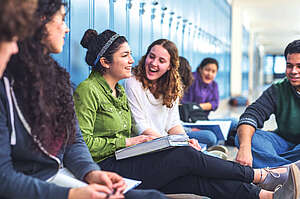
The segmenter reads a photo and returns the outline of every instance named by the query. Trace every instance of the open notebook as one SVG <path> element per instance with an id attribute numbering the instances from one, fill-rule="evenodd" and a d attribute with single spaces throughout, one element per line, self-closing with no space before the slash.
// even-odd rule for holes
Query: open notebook
<path id="1" fill-rule="evenodd" d="M 76 188 L 81 187 L 89 185 L 88 184 L 75 178 L 73 174 L 68 170 L 64 168 L 62 169 L 60 169 L 58 173 L 52 178 L 48 180 L 48 182 L 53 183 L 60 186 L 67 187 Z M 123 192 L 124 194 L 128 191 L 134 188 L 140 184 L 141 184 L 142 181 L 135 180 L 126 178 L 122 178 L 124 179 L 127 186 L 124 192 Z"/>
<path id="2" fill-rule="evenodd" d="M 227 140 L 227 137 L 230 129 L 231 121 L 224 121 L 206 120 L 200 120 L 193 123 L 183 123 L 183 125 L 184 127 L 197 128 L 201 130 L 210 130 L 215 133 L 216 136 L 218 140 Z"/>

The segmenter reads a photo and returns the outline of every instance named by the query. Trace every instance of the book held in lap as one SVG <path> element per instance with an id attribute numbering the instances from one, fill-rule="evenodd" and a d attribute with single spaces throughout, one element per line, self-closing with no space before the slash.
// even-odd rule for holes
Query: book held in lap
<path id="1" fill-rule="evenodd" d="M 146 142 L 135 145 L 121 149 L 115 152 L 115 156 L 117 160 L 119 160 L 127 158 L 145 154 L 155 152 L 162 150 L 165 150 L 173 147 L 182 146 L 189 146 L 189 137 L 185 134 L 178 134 L 174 135 L 168 135 L 163 137 L 157 138 L 151 141 Z"/>

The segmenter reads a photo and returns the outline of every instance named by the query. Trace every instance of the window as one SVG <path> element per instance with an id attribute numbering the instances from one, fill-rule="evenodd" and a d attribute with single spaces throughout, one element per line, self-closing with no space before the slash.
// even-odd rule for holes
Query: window
<path id="1" fill-rule="evenodd" d="M 275 56 L 274 63 L 274 74 L 284 74 L 285 72 L 286 65 L 286 61 L 284 56 Z"/>

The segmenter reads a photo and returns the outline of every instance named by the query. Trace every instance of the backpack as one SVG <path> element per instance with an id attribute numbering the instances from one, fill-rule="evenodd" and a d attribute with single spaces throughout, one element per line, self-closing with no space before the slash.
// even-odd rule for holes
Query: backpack
<path id="1" fill-rule="evenodd" d="M 198 105 L 200 104 L 194 103 L 187 103 L 179 105 L 179 109 L 180 119 L 181 120 L 184 122 L 195 122 L 198 120 L 208 120 L 207 111 L 205 111 Z"/>

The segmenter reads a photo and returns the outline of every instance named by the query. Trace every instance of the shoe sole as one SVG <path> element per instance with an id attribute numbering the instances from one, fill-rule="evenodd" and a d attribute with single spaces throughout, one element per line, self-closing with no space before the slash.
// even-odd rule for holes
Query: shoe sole
<path id="1" fill-rule="evenodd" d="M 295 192 L 294 199 L 300 199 L 299 186 L 300 185 L 299 182 L 300 173 L 298 167 L 294 164 L 293 163 L 290 167 L 292 176 L 294 183 L 294 190 Z"/>
<path id="2" fill-rule="evenodd" d="M 213 155 L 211 156 L 217 157 L 221 159 L 226 160 L 228 159 L 228 155 L 225 153 L 221 151 L 217 150 L 211 150 L 213 151 L 209 151 L 208 154 L 209 155 Z"/>

